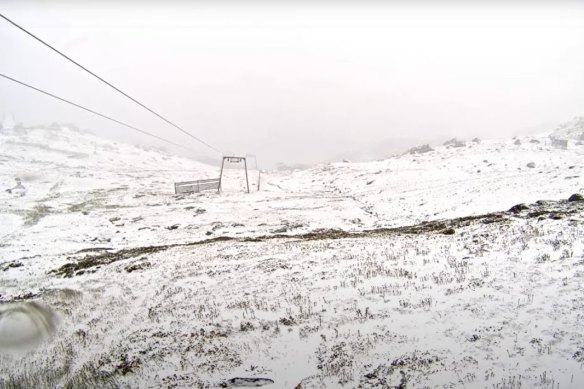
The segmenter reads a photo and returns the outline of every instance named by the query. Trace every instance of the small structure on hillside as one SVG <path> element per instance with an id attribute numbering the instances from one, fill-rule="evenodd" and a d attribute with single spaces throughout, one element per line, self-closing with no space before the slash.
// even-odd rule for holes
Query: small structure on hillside
<path id="1" fill-rule="evenodd" d="M 221 186 L 223 175 L 224 166 L 226 161 L 230 163 L 239 163 L 243 162 L 244 164 L 245 175 L 246 179 L 247 193 L 251 193 L 250 192 L 247 163 L 247 157 L 235 156 L 223 156 L 220 173 L 218 188 L 218 192 L 222 191 L 221 190 Z"/>
<path id="2" fill-rule="evenodd" d="M 219 194 L 222 188 L 223 172 L 224 174 L 225 163 L 234 163 L 238 164 L 243 162 L 244 166 L 247 191 L 247 193 L 250 193 L 250 189 L 249 180 L 247 159 L 252 158 L 255 162 L 257 170 L 257 160 L 255 155 L 237 156 L 230 155 L 226 156 L 223 156 L 221 166 L 219 178 L 205 179 L 193 181 L 176 182 L 174 185 L 175 194 L 192 193 L 197 193 L 209 190 L 216 190 Z M 258 173 L 258 181 L 257 186 L 259 191 L 260 181 L 260 176 Z"/>
<path id="3" fill-rule="evenodd" d="M 551 142 L 553 147 L 556 148 L 560 149 L 564 149 L 564 150 L 568 148 L 568 141 L 567 139 L 563 139 L 557 138 L 553 136 L 550 136 Z"/>
<path id="4" fill-rule="evenodd" d="M 174 184 L 175 194 L 188 193 L 197 193 L 208 190 L 219 190 L 219 178 L 214 179 L 205 179 L 201 180 L 191 181 L 178 182 Z"/>

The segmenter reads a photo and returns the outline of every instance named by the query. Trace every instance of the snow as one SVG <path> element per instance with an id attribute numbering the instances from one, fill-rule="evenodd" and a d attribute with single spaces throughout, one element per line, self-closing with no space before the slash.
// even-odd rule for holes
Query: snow
<path id="1" fill-rule="evenodd" d="M 2 190 L 0 198 L 0 307 L 33 301 L 51 308 L 60 318 L 55 334 L 30 351 L 0 350 L 0 385 L 13 381 L 60 386 L 83 379 L 97 387 L 207 387 L 249 385 L 248 381 L 233 378 L 262 378 L 254 383 L 279 388 L 364 387 L 546 387 L 578 388 L 584 385 L 583 285 L 584 275 L 584 205 L 564 201 L 573 193 L 584 193 L 582 165 L 583 146 L 571 141 L 567 150 L 556 149 L 547 134 L 520 138 L 467 142 L 464 147 L 436 146 L 429 153 L 397 155 L 379 162 L 326 164 L 293 173 L 264 172 L 257 192 L 257 171 L 251 173 L 252 193 L 246 195 L 242 170 L 226 170 L 223 193 L 173 195 L 173 182 L 218 177 L 218 168 L 159 152 L 111 142 L 65 126 L 3 130 L 0 134 L 0 188 L 12 188 L 18 176 L 27 192 L 22 198 Z M 516 214 L 503 212 L 521 202 L 530 208 Z"/>

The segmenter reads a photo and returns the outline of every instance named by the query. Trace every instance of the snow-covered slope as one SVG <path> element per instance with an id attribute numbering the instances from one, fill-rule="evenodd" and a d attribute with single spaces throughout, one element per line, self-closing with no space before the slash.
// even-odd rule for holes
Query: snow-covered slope
<path id="1" fill-rule="evenodd" d="M 174 196 L 172 181 L 218 176 L 218 169 L 192 161 L 104 140 L 72 129 L 57 127 L 0 131 L 0 188 L 15 189 L 17 176 L 24 188 L 0 193 L 0 387 L 91 387 L 172 388 L 266 386 L 272 388 L 396 387 L 577 388 L 584 386 L 584 335 L 580 329 L 584 314 L 584 203 L 571 194 L 584 191 L 582 165 L 583 146 L 571 140 L 566 150 L 555 148 L 547 135 L 508 140 L 487 140 L 467 143 L 464 147 L 440 146 L 428 153 L 403 155 L 376 162 L 328 164 L 290 174 L 262 174 L 259 193 L 257 174 L 251 174 L 252 194 L 242 193 L 243 171 L 228 170 L 224 192 Z M 15 336 L 33 338 L 39 343 L 15 350 Z"/>
<path id="2" fill-rule="evenodd" d="M 77 191 L 84 192 L 118 186 L 132 186 L 137 190 L 172 190 L 172 186 L 165 182 L 148 182 L 149 177 L 160 177 L 150 174 L 166 171 L 172 172 L 168 179 L 171 184 L 175 175 L 179 179 L 187 173 L 196 176 L 207 176 L 212 173 L 216 174 L 216 169 L 189 159 L 173 156 L 153 149 L 149 150 L 130 145 L 112 142 L 68 126 L 54 125 L 43 128 L 24 128 L 8 129 L 0 131 L 0 156 L 3 167 L 0 178 L 2 187 L 11 187 L 15 177 L 20 177 L 27 188 L 27 199 L 38 200 L 52 193 L 57 193 Z"/>
<path id="3" fill-rule="evenodd" d="M 574 141 L 578 143 L 584 142 L 584 117 L 576 117 L 572 119 L 572 120 L 562 124 L 553 132 L 552 136 L 556 138 Z"/>
<path id="4" fill-rule="evenodd" d="M 417 223 L 422 221 L 502 210 L 522 202 L 534 202 L 540 199 L 562 199 L 573 193 L 584 191 L 584 146 L 572 141 L 567 150 L 555 148 L 547 135 L 517 139 L 489 140 L 467 143 L 462 147 L 440 146 L 429 152 L 420 154 L 406 154 L 378 162 L 329 164 L 296 173 L 281 180 L 279 184 L 285 191 L 310 193 L 315 191 L 354 198 L 365 210 L 377 217 L 376 226 L 394 226 Z"/>
<path id="5" fill-rule="evenodd" d="M 45 215 L 59 215 L 66 218 L 56 222 L 68 224 L 67 217 L 76 217 L 83 211 L 89 212 L 93 206 L 104 207 L 127 206 L 141 202 L 136 198 L 145 193 L 168 194 L 173 193 L 173 181 L 213 177 L 217 176 L 217 169 L 188 159 L 169 155 L 155 150 L 148 150 L 130 145 L 112 142 L 72 128 L 56 124 L 45 128 L 30 128 L 18 127 L 1 130 L 0 135 L 0 189 L 0 238 L 21 227 L 35 225 Z M 9 192 L 15 185 L 15 179 L 21 180 L 24 197 Z"/>

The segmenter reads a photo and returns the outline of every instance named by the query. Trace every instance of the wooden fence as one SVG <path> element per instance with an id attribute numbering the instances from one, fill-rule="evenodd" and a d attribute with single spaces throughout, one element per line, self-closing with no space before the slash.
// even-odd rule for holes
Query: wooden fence
<path id="1" fill-rule="evenodd" d="M 220 182 L 220 178 L 216 178 L 212 179 L 206 179 L 194 181 L 190 181 L 180 182 L 174 184 L 175 194 L 184 193 L 197 193 L 202 191 L 211 190 L 219 190 Z"/>

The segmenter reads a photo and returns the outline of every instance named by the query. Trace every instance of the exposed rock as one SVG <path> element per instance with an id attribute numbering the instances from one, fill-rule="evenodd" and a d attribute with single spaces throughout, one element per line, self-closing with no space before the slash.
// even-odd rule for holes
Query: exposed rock
<path id="1" fill-rule="evenodd" d="M 521 145 L 521 143 L 520 139 L 516 139 L 514 143 L 514 145 Z"/>
<path id="2" fill-rule="evenodd" d="M 520 204 L 515 205 L 507 211 L 515 214 L 517 214 L 525 210 L 529 209 L 529 208 L 526 204 L 522 203 Z"/>
<path id="3" fill-rule="evenodd" d="M 26 189 L 22 184 L 21 179 L 17 177 L 15 180 L 16 184 L 13 188 L 7 189 L 6 190 L 8 193 L 18 197 L 22 197 L 26 195 Z"/>
<path id="4" fill-rule="evenodd" d="M 224 388 L 241 387 L 258 387 L 271 384 L 275 383 L 272 379 L 266 378 L 248 378 L 236 377 L 231 379 L 230 379 L 220 385 L 220 386 Z"/>
<path id="5" fill-rule="evenodd" d="M 411 154 L 420 154 L 429 152 L 434 151 L 429 145 L 430 144 L 426 144 L 418 146 L 417 146 L 410 149 L 409 152 Z"/>
<path id="6" fill-rule="evenodd" d="M 132 264 L 124 268 L 129 273 L 133 272 L 134 271 L 147 269 L 147 268 L 151 267 L 151 263 L 147 261 L 144 262 Z"/>
<path id="7" fill-rule="evenodd" d="M 455 234 L 455 230 L 453 228 L 449 228 L 445 230 L 444 229 L 443 234 L 448 235 L 453 235 Z"/>
<path id="8" fill-rule="evenodd" d="M 534 162 L 529 162 L 526 166 L 529 168 L 535 168 L 535 166 L 536 166 Z"/>
<path id="9" fill-rule="evenodd" d="M 1 270 L 6 271 L 10 269 L 11 268 L 18 268 L 23 266 L 24 265 L 20 262 L 14 261 L 13 262 L 9 262 L 5 264 L 3 264 L 0 267 Z"/>
<path id="10" fill-rule="evenodd" d="M 466 146 L 465 142 L 461 141 L 456 138 L 453 138 L 443 143 L 444 146 L 460 148 L 458 147 L 464 147 Z"/>
<path id="11" fill-rule="evenodd" d="M 287 326 L 292 326 L 296 324 L 296 322 L 294 318 L 292 317 L 287 317 L 289 318 L 283 317 L 285 318 L 280 318 L 279 322 L 284 325 Z"/>
<path id="12" fill-rule="evenodd" d="M 568 200 L 568 201 L 572 202 L 579 201 L 584 201 L 584 196 L 581 194 L 577 193 L 572 195 L 571 195 Z"/>
<path id="13" fill-rule="evenodd" d="M 584 140 L 584 117 L 575 117 L 570 121 L 562 124 L 557 128 L 555 129 L 553 133 L 550 137 L 566 140 L 570 139 L 573 140 Z"/>
<path id="14" fill-rule="evenodd" d="M 468 338 L 468 341 L 471 342 L 475 342 L 479 340 L 480 338 L 480 336 L 476 334 L 474 334 Z"/>

